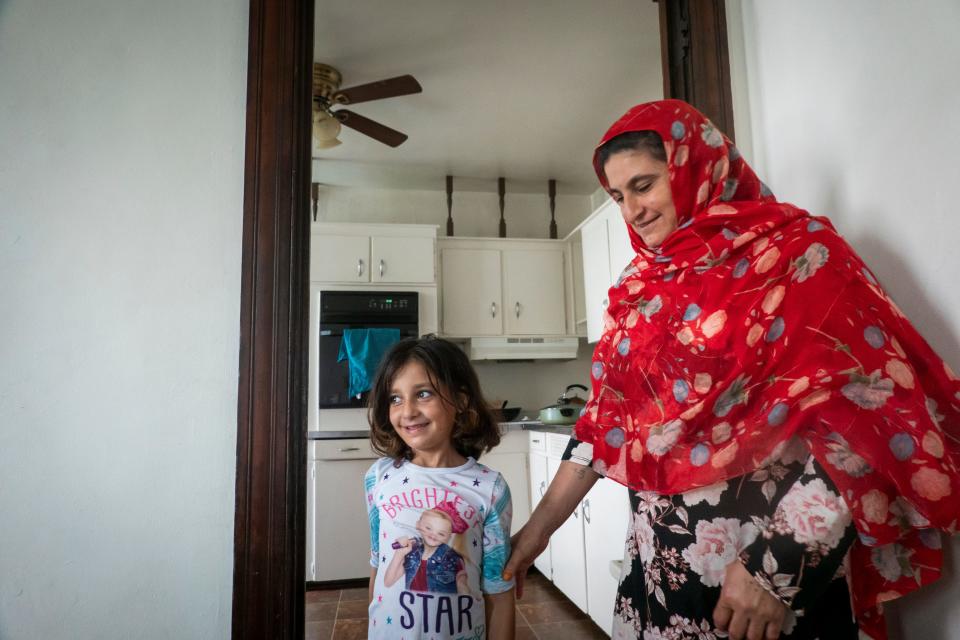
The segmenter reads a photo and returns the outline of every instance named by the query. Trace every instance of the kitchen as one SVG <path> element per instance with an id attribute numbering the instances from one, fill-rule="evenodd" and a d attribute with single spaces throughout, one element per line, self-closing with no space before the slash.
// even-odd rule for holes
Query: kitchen
<path id="1" fill-rule="evenodd" d="M 332 138 L 329 123 L 315 124 L 312 196 L 306 578 L 311 588 L 366 578 L 369 544 L 361 478 L 376 456 L 370 450 L 363 399 L 330 398 L 330 386 L 344 386 L 346 363 L 337 363 L 340 328 L 403 322 L 402 335 L 436 333 L 460 343 L 471 358 L 489 404 L 514 409 L 502 421 L 503 442 L 481 460 L 507 478 L 513 498 L 513 530 L 523 525 L 557 468 L 588 383 L 593 343 L 598 339 L 606 290 L 633 254 L 617 209 L 598 187 L 588 159 L 604 125 L 630 105 L 663 96 L 657 4 L 610 1 L 583 16 L 580 4 L 521 11 L 504 2 L 471 7 L 469 20 L 443 4 L 426 0 L 398 9 L 363 2 L 344 9 L 317 2 L 314 62 L 332 66 L 342 75 L 342 88 L 408 73 L 416 77 L 424 92 L 358 104 L 356 112 L 410 135 L 402 145 L 392 149 L 344 125 Z M 570 601 L 602 629 L 609 630 L 628 514 L 626 488 L 603 480 L 556 535 L 535 565 Z M 540 409 L 552 405 L 567 415 L 545 417 L 563 425 L 542 425 Z M 416 15 L 415 25 L 399 34 L 386 26 Z M 358 305 L 381 313 L 360 313 Z"/>

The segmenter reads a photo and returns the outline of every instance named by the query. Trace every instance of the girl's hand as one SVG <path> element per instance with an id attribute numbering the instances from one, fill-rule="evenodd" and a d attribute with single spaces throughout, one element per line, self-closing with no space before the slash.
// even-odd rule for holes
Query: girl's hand
<path id="1" fill-rule="evenodd" d="M 397 550 L 396 555 L 402 558 L 409 554 L 413 549 L 413 539 L 409 537 L 404 536 L 397 539 L 397 543 L 401 546 Z"/>
<path id="2" fill-rule="evenodd" d="M 760 586 L 739 560 L 734 560 L 727 567 L 719 601 L 715 608 L 713 618 L 718 629 L 728 631 L 730 640 L 741 640 L 745 637 L 749 640 L 776 640 L 780 635 L 787 611 L 784 604 Z"/>
<path id="3" fill-rule="evenodd" d="M 502 576 L 504 580 L 516 579 L 516 599 L 522 598 L 523 584 L 527 571 L 536 558 L 544 551 L 549 543 L 549 536 L 531 527 L 529 523 L 517 532 L 511 539 L 511 554 L 504 569 Z"/>

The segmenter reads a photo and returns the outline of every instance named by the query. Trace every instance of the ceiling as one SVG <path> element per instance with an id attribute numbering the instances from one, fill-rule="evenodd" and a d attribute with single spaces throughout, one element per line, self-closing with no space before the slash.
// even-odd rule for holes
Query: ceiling
<path id="1" fill-rule="evenodd" d="M 345 127 L 336 148 L 314 151 L 314 180 L 330 185 L 405 188 L 444 189 L 444 175 L 454 175 L 456 190 L 494 190 L 497 176 L 506 176 L 508 192 L 545 191 L 548 178 L 558 180 L 558 194 L 589 194 L 598 186 L 590 164 L 593 147 L 608 126 L 632 104 L 662 97 L 658 9 L 653 0 L 403 0 L 316 0 L 314 60 L 335 66 L 343 75 L 343 88 L 408 73 L 418 78 L 424 93 L 355 105 L 354 111 L 410 135 L 408 141 L 393 149 Z"/>

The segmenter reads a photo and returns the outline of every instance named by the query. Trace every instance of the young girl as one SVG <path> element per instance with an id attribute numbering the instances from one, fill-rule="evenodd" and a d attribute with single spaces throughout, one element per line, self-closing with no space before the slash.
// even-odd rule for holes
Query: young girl
<path id="1" fill-rule="evenodd" d="M 387 353 L 374 381 L 369 408 L 372 448 L 385 456 L 373 464 L 364 477 L 371 531 L 371 561 L 369 638 L 398 639 L 432 638 L 453 640 L 514 638 L 514 583 L 500 578 L 509 552 L 511 495 L 502 475 L 478 463 L 476 458 L 500 442 L 499 430 L 481 394 L 477 377 L 465 354 L 453 343 L 430 336 L 401 341 Z"/>

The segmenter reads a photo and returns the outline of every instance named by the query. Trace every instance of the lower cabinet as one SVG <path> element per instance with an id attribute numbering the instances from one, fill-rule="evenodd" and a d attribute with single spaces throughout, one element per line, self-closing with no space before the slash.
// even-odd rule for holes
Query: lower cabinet
<path id="1" fill-rule="evenodd" d="M 378 456 L 370 448 L 369 439 L 314 440 L 309 443 L 308 466 L 308 501 L 306 581 L 328 581 L 370 577 L 370 540 L 368 516 L 363 481 L 366 472 Z"/>
<path id="2" fill-rule="evenodd" d="M 501 473 L 510 489 L 512 501 L 513 513 L 511 532 L 515 532 L 528 521 L 531 510 L 529 490 L 528 445 L 527 432 L 517 431 L 503 434 L 500 444 L 492 451 L 480 457 L 480 462 L 492 469 Z"/>
<path id="3" fill-rule="evenodd" d="M 581 510 L 578 506 L 567 521 L 556 530 L 550 540 L 552 562 L 552 579 L 555 585 L 579 608 L 584 611 L 588 610 L 586 571 L 586 561 L 584 553 L 584 531 Z M 549 457 L 547 461 L 548 467 L 548 474 L 551 479 L 555 476 L 560 464 L 559 458 Z"/>
<path id="4" fill-rule="evenodd" d="M 581 512 L 583 521 L 587 590 L 587 613 L 601 629 L 610 633 L 613 625 L 613 614 L 619 580 L 619 563 L 624 557 L 625 538 L 630 516 L 628 488 L 614 481 L 604 478 L 596 483 L 582 503 Z"/>
<path id="5" fill-rule="evenodd" d="M 536 508 L 543 496 L 549 483 L 546 449 L 546 434 L 538 432 L 529 432 L 530 449 L 529 458 L 529 485 L 531 512 Z M 535 568 L 548 578 L 552 578 L 551 549 L 549 544 L 544 552 L 540 554 L 534 562 Z"/>
<path id="6" fill-rule="evenodd" d="M 623 560 L 625 539 L 630 517 L 628 488 L 604 477 L 598 481 L 573 513 L 554 533 L 546 551 L 534 562 L 534 566 L 552 581 L 575 605 L 588 614 L 599 627 L 609 634 L 613 626 L 613 614 L 619 578 L 619 562 Z M 560 460 L 569 438 L 555 433 L 530 432 L 529 476 L 531 511 L 536 507 L 559 468 Z"/>

